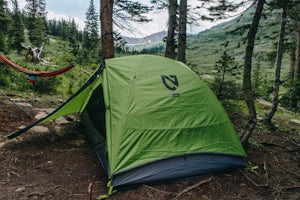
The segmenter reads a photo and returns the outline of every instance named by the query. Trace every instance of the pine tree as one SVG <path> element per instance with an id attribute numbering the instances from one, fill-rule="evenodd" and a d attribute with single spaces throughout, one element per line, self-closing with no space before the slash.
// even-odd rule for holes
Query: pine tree
<path id="1" fill-rule="evenodd" d="M 114 3 L 114 11 L 113 15 L 114 19 L 114 24 L 118 26 L 120 28 L 127 28 L 121 23 L 124 22 L 128 21 L 143 22 L 149 22 L 150 20 L 143 14 L 145 14 L 152 10 L 152 7 L 143 4 L 138 1 L 128 0 L 115 0 Z"/>
<path id="2" fill-rule="evenodd" d="M 32 44 L 32 45 L 36 46 L 40 48 L 45 41 L 46 43 L 47 36 L 46 9 L 46 5 L 45 0 L 26 0 L 27 3 L 25 8 L 26 8 L 28 20 L 27 21 L 27 27 L 28 31 L 29 39 Z"/>
<path id="3" fill-rule="evenodd" d="M 177 60 L 178 60 L 185 63 L 186 61 L 186 38 L 187 32 L 186 34 L 187 19 L 187 15 L 188 9 L 187 4 L 187 0 L 180 0 L 179 11 L 179 25 L 178 44 L 178 49 Z"/>
<path id="4" fill-rule="evenodd" d="M 244 64 L 243 79 L 243 85 L 245 98 L 249 113 L 249 119 L 247 124 L 244 129 L 241 140 L 243 144 L 247 143 L 253 131 L 255 130 L 257 122 L 257 118 L 256 109 L 254 103 L 254 93 L 252 87 L 251 73 L 252 67 L 252 60 L 254 48 L 255 40 L 259 24 L 262 14 L 264 8 L 265 0 L 258 0 L 257 5 L 254 16 L 253 15 L 252 23 L 247 35 L 247 42 L 246 47 Z"/>
<path id="5" fill-rule="evenodd" d="M 281 23 L 280 28 L 278 40 L 277 50 L 276 57 L 276 61 L 275 76 L 273 92 L 272 106 L 270 111 L 264 120 L 265 123 L 270 124 L 273 117 L 277 109 L 279 102 L 279 97 L 280 79 L 281 69 L 281 65 L 283 54 L 283 48 L 285 31 L 286 27 L 287 11 L 289 0 L 283 0 L 283 1 L 276 2 L 280 4 L 278 6 L 282 7 Z"/>
<path id="6" fill-rule="evenodd" d="M 222 99 L 224 90 L 225 78 L 226 75 L 230 75 L 230 77 L 235 77 L 236 79 L 238 74 L 239 76 L 239 67 L 235 60 L 235 58 L 227 53 L 227 51 L 224 51 L 220 59 L 216 62 L 215 67 L 216 72 L 217 70 L 217 75 L 215 80 L 215 84 L 216 84 L 218 89 L 216 94 L 218 99 Z M 227 45 L 222 44 L 222 46 L 226 47 Z"/>
<path id="7" fill-rule="evenodd" d="M 18 2 L 17 0 L 12 0 L 13 9 L 12 18 L 12 25 L 9 30 L 10 34 L 9 35 L 9 44 L 11 49 L 15 49 L 19 52 L 23 49 L 22 44 L 25 40 L 24 31 L 25 30 L 24 25 L 22 19 L 21 13 L 19 9 Z"/>
<path id="8" fill-rule="evenodd" d="M 77 31 L 78 33 L 77 29 L 76 24 L 73 18 L 72 21 L 69 26 L 68 31 L 68 40 L 70 43 L 72 49 L 71 52 L 75 57 L 78 54 L 79 50 L 79 46 L 77 36 Z"/>
<path id="9" fill-rule="evenodd" d="M 99 16 L 96 11 L 96 8 L 94 4 L 94 0 L 90 0 L 89 6 L 87 11 L 86 14 L 86 18 L 84 32 L 84 37 L 83 46 L 87 51 L 85 52 L 85 56 L 89 56 L 94 59 L 97 59 L 99 54 L 99 28 Z"/>
<path id="10" fill-rule="evenodd" d="M 175 59 L 176 55 L 175 49 L 176 50 L 175 33 L 177 25 L 177 15 L 176 17 L 177 11 L 177 6 L 178 8 L 177 0 L 169 0 L 169 6 L 168 11 L 169 15 L 168 26 L 168 32 L 166 40 L 166 46 L 165 57 Z"/>
<path id="11" fill-rule="evenodd" d="M 292 29 L 290 36 L 291 35 L 293 39 L 293 44 L 291 50 L 291 65 L 290 69 L 291 79 L 291 108 L 295 110 L 299 110 L 300 106 L 299 104 L 300 100 L 300 12 L 299 14 L 300 6 L 300 2 L 299 0 L 295 0 L 291 2 L 291 8 L 289 9 L 288 16 L 290 20 L 289 28 Z"/>
<path id="12" fill-rule="evenodd" d="M 101 30 L 101 35 L 102 53 L 102 57 L 105 58 L 113 58 L 115 53 L 114 45 L 113 30 L 113 9 L 114 1 L 112 0 L 101 0 L 100 3 L 100 10 Z"/>
<path id="13" fill-rule="evenodd" d="M 144 5 L 138 1 L 126 0 L 101 0 L 100 3 L 101 34 L 102 54 L 103 58 L 110 58 L 114 57 L 114 39 L 113 24 L 122 29 L 129 30 L 128 27 L 124 26 L 129 21 L 146 22 L 150 21 L 144 14 L 148 13 L 153 8 L 148 6 Z M 114 37 L 117 38 L 119 37 Z"/>
<path id="14" fill-rule="evenodd" d="M 8 15 L 7 2 L 4 0 L 0 0 L 0 51 L 6 51 L 6 39 L 8 27 L 9 27 L 10 19 Z"/>

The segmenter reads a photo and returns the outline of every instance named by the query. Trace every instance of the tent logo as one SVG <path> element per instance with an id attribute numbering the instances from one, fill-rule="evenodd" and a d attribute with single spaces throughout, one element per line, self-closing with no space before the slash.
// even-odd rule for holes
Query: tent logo
<path id="1" fill-rule="evenodd" d="M 161 75 L 162 81 L 166 88 L 168 88 L 170 90 L 175 91 L 179 85 L 179 83 L 177 77 L 174 75 Z"/>

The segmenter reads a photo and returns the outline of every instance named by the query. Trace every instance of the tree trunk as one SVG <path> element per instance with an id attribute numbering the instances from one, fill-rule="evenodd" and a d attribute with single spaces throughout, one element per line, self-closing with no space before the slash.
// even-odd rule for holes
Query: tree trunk
<path id="1" fill-rule="evenodd" d="M 36 47 L 32 48 L 31 46 L 27 46 L 23 45 L 22 46 L 27 49 L 26 57 L 26 61 L 27 60 L 31 62 L 40 62 L 42 59 L 43 47 L 43 43 L 42 46 L 40 48 Z"/>
<path id="2" fill-rule="evenodd" d="M 295 82 L 295 76 L 296 60 L 296 50 L 294 49 L 292 49 L 290 53 L 290 73 L 289 71 L 290 76 L 291 92 L 291 108 L 296 108 L 297 106 L 297 102 L 296 89 L 294 85 L 295 84 L 294 80 Z"/>
<path id="3" fill-rule="evenodd" d="M 287 12 L 286 7 L 287 9 L 288 0 L 287 0 L 284 2 L 284 6 L 282 9 L 281 24 L 278 41 L 277 50 L 276 63 L 275 78 L 273 91 L 273 95 L 272 106 L 270 111 L 264 120 L 264 121 L 266 124 L 270 124 L 273 117 L 277 109 L 279 102 L 279 96 L 280 80 L 281 66 L 282 62 L 283 50 L 284 36 L 286 23 L 287 17 Z"/>
<path id="4" fill-rule="evenodd" d="M 300 28 L 298 28 L 297 33 L 297 40 L 296 49 L 296 53 L 295 68 L 295 76 L 298 76 L 298 81 L 300 77 L 299 78 L 300 74 Z"/>
<path id="5" fill-rule="evenodd" d="M 114 1 L 112 0 L 100 0 L 100 11 L 101 31 L 101 35 L 102 51 L 102 55 L 103 59 L 108 58 L 113 58 L 114 56 L 114 49 L 113 30 L 113 21 L 112 17 L 113 11 L 113 7 Z"/>
<path id="6" fill-rule="evenodd" d="M 293 82 L 295 75 L 296 58 L 296 53 L 295 49 L 292 49 L 290 53 L 290 73 L 289 71 L 291 80 Z"/>
<path id="7" fill-rule="evenodd" d="M 220 100 L 222 96 L 223 84 L 225 79 L 225 75 L 226 71 L 225 68 L 223 68 L 222 73 L 222 74 L 219 87 L 217 95 L 218 100 L 219 98 Z"/>
<path id="8" fill-rule="evenodd" d="M 299 28 L 296 33 L 296 38 L 297 36 L 296 43 L 295 59 L 294 72 L 294 76 L 292 87 L 292 99 L 291 106 L 296 109 L 298 108 L 298 102 L 300 98 L 300 86 L 299 88 L 300 82 L 300 28 Z"/>
<path id="9" fill-rule="evenodd" d="M 247 124 L 244 129 L 241 140 L 243 144 L 247 143 L 252 133 L 256 127 L 257 120 L 256 111 L 254 103 L 254 93 L 252 89 L 251 77 L 252 59 L 254 46 L 255 42 L 255 38 L 260 20 L 262 13 L 265 0 L 258 0 L 258 1 L 255 13 L 253 17 L 252 23 L 247 36 L 247 40 L 245 56 L 244 67 L 243 78 L 243 82 L 244 94 L 248 109 L 249 113 L 249 119 Z"/>
<path id="10" fill-rule="evenodd" d="M 186 61 L 186 35 L 187 17 L 187 0 L 180 0 L 179 13 L 179 29 L 178 46 L 178 51 L 177 60 L 182 62 L 185 63 Z"/>
<path id="11" fill-rule="evenodd" d="M 177 25 L 177 16 L 176 18 L 177 10 L 177 0 L 169 0 L 169 15 L 168 28 L 168 32 L 167 36 L 166 45 L 165 57 L 175 59 L 176 55 L 175 50 L 176 47 L 175 42 L 175 32 Z"/>

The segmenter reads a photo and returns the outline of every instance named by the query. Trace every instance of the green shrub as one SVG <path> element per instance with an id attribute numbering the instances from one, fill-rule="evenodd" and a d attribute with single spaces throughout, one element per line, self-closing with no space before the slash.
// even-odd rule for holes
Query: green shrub
<path id="1" fill-rule="evenodd" d="M 61 79 L 58 77 L 51 77 L 47 78 L 37 78 L 34 84 L 33 85 L 34 90 L 39 93 L 42 94 L 51 94 L 53 95 L 58 93 L 60 84 L 61 84 Z"/>

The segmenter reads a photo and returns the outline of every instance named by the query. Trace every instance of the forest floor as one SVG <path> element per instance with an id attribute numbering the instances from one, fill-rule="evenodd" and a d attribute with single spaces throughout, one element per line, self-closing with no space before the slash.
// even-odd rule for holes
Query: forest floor
<path id="1" fill-rule="evenodd" d="M 73 200 L 94 199 L 107 191 L 106 182 L 107 180 L 95 153 L 89 141 L 83 133 L 83 129 L 79 122 L 66 121 L 60 122 L 51 122 L 36 129 L 31 130 L 16 138 L 8 141 L 1 137 L 0 142 L 0 200 L 24 200 L 28 199 L 55 200 Z M 145 185 L 125 191 L 119 191 L 108 198 L 114 200 L 154 200 L 185 199 L 189 200 L 230 199 L 300 199 L 300 127 L 296 128 L 291 125 L 288 130 L 281 130 L 277 128 L 270 130 L 259 126 L 253 134 L 247 152 L 248 157 L 251 167 L 221 174 L 157 185 Z M 29 118 L 21 111 L 4 97 L 0 97 L 0 137 L 18 129 L 22 125 L 26 125 L 35 120 Z M 41 107 L 45 107 L 41 101 L 31 101 L 27 99 L 15 99 L 24 110 L 34 116 L 44 111 Z M 244 116 L 238 113 L 231 113 L 230 116 L 237 130 L 241 130 L 245 120 Z M 46 106 L 55 108 L 57 104 L 49 102 Z M 90 184 L 94 185 L 91 193 L 87 192 Z"/>

